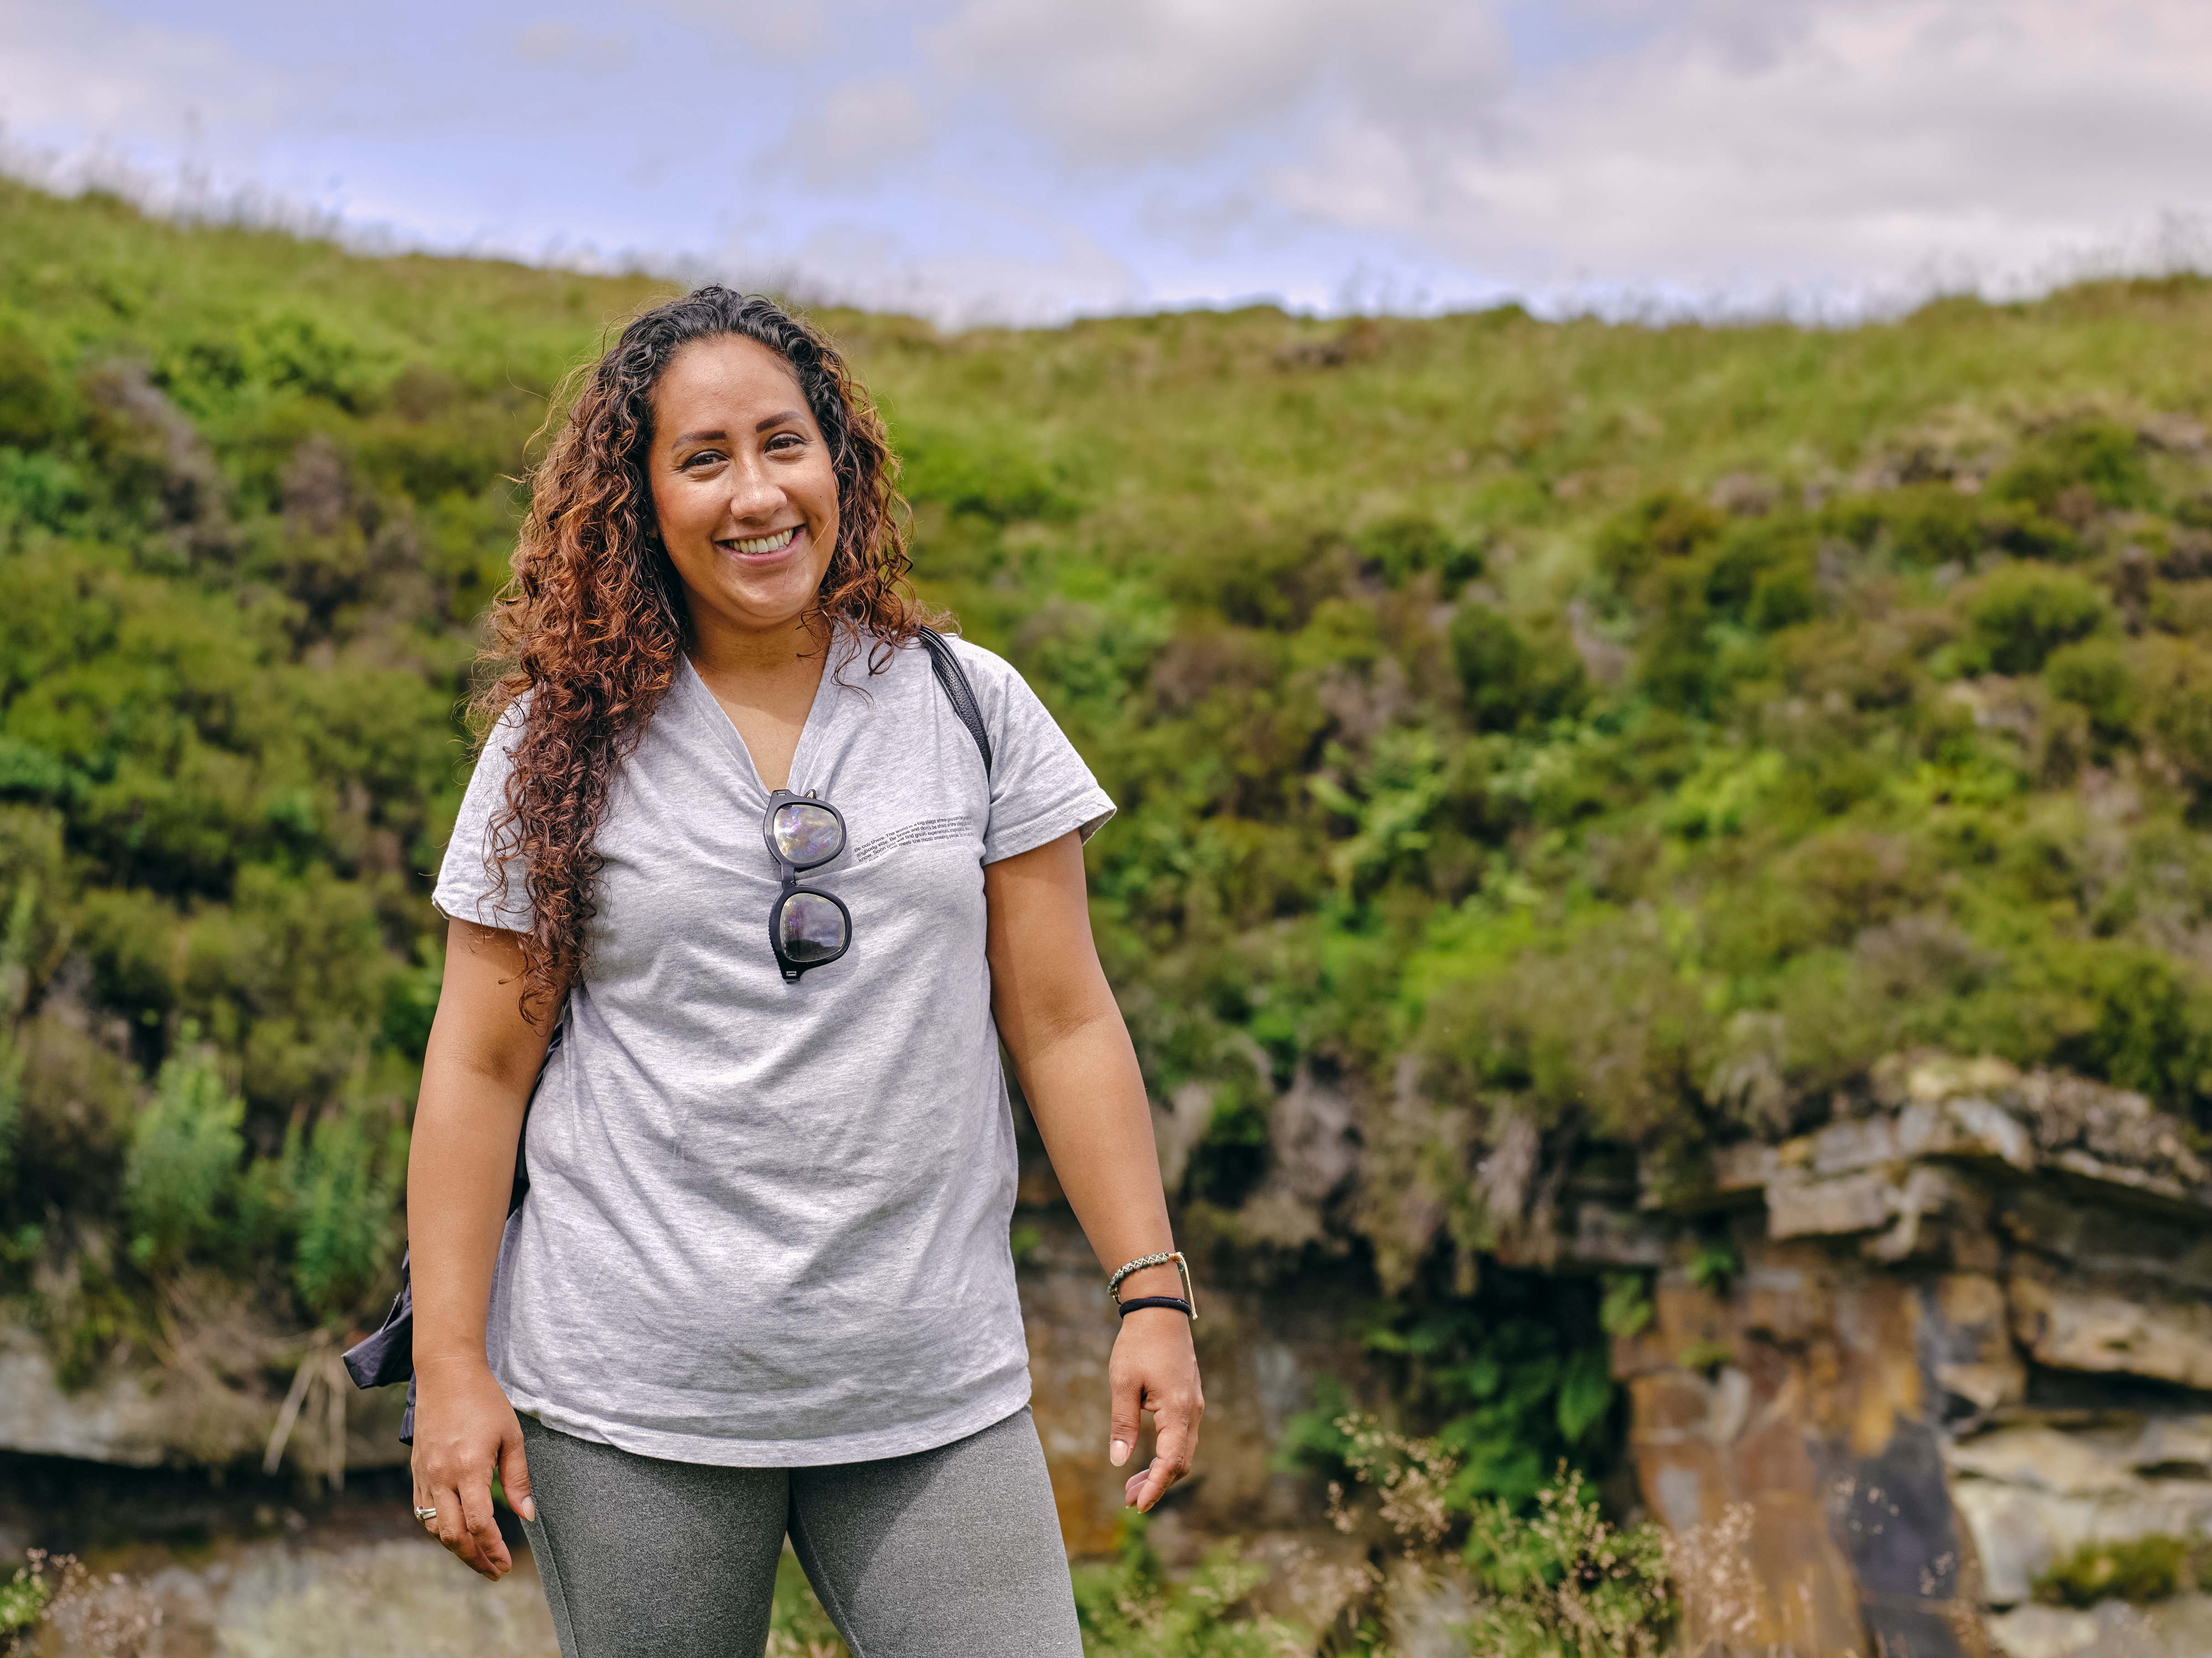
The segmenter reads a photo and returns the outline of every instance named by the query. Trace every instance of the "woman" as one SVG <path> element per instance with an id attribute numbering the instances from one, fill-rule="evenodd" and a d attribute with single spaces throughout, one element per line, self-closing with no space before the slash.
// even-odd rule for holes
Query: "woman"
<path id="1" fill-rule="evenodd" d="M 988 652 L 953 641 L 961 674 L 939 685 L 909 599 L 892 460 L 878 415 L 825 338 L 769 301 L 710 287 L 641 314 L 589 373 L 543 466 L 495 627 L 492 726 L 434 892 L 451 934 L 410 1156 L 408 1211 L 415 1279 L 415 1504 L 444 1545 L 489 1579 L 512 1569 L 491 1515 L 494 1467 L 528 1533 L 566 1655 L 759 1654 L 784 1537 L 860 1658 L 1080 1653 L 1068 1576 L 1036 1430 L 1008 1237 L 1017 1159 L 998 1044 L 1009 1050 L 1057 1174 L 1103 1266 L 1128 1272 L 1111 1368 L 1110 1461 L 1122 1467 L 1153 1412 L 1158 1455 L 1127 1479 L 1127 1501 L 1147 1510 L 1188 1467 L 1203 1401 L 1139 1070 L 1090 936 L 1080 845 L 1114 808 L 1020 677 Z M 526 1107 L 528 1196 L 502 1225 Z M 954 700 L 963 677 L 983 729 L 972 734 Z"/>

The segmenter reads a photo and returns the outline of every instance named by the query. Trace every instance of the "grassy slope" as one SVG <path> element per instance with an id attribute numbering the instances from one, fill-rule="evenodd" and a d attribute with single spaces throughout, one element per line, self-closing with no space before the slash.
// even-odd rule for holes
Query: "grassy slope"
<path id="1" fill-rule="evenodd" d="M 1589 1412 L 1555 1409 L 1577 1357 L 1451 1294 L 1450 1260 L 1528 1223 L 1506 1193 L 1476 1194 L 1468 1170 L 1525 1122 L 1547 1159 L 1669 1151 L 1686 1173 L 1715 1138 L 1802 1127 L 1892 1047 L 1931 1041 L 2103 1073 L 2196 1112 L 2212 1087 L 2197 959 L 2212 874 L 2191 824 L 2212 776 L 2207 474 L 2182 425 L 2212 402 L 2212 285 L 2186 282 L 2082 288 L 2029 307 L 1953 302 L 1850 332 L 1539 324 L 1510 310 L 1425 322 L 1321 323 L 1249 309 L 949 337 L 899 318 L 828 315 L 890 411 L 908 459 L 923 591 L 1031 675 L 1125 807 L 1093 854 L 1102 938 L 1157 1094 L 1198 1100 L 1206 1124 L 1182 1187 L 1196 1228 L 1268 1258 L 1245 1201 L 1269 1176 L 1273 1101 L 1304 1070 L 1365 1102 L 1366 1183 L 1326 1205 L 1327 1238 L 1371 1254 L 1393 1296 L 1376 1339 L 1441 1354 L 1425 1374 L 1448 1412 L 1497 1400 L 1444 1361 L 1487 1343 L 1535 1380 L 1492 1436 L 1583 1432 Z M 372 1301 L 392 1244 L 393 1182 L 437 963 L 425 886 L 465 767 L 455 719 L 473 616 L 500 574 L 524 445 L 557 377 L 655 286 L 454 259 L 367 259 L 258 232 L 175 228 L 0 185 L 0 899 L 10 893 L 9 1268 L 81 1363 L 133 1325 L 153 1284 L 210 1265 L 310 1316 L 343 1321 Z"/>

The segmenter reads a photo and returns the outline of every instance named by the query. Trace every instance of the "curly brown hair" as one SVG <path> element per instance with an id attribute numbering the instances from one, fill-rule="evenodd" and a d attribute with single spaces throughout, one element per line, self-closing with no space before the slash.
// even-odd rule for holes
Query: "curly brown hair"
<path id="1" fill-rule="evenodd" d="M 868 640 L 868 671 L 878 673 L 925 621 L 908 586 L 907 514 L 884 424 L 868 394 L 823 331 L 769 299 L 709 285 L 641 313 L 597 362 L 580 367 L 563 386 L 558 431 L 531 478 L 532 495 L 507 585 L 494 602 L 471 719 L 487 741 L 515 703 L 522 706 L 504 801 L 490 823 L 490 855 L 503 899 L 519 861 L 532 914 L 520 1003 L 526 1019 L 550 1012 L 555 990 L 581 969 L 602 862 L 594 847 L 614 767 L 635 744 L 694 638 L 682 584 L 661 542 L 647 467 L 655 386 L 677 354 L 695 341 L 736 335 L 769 347 L 789 363 L 833 459 L 840 510 L 839 536 L 810 616 L 850 623 L 850 649 Z"/>

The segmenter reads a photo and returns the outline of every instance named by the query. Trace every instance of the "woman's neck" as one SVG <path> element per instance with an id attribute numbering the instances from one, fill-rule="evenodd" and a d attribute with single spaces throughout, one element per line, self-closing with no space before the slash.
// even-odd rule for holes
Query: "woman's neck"
<path id="1" fill-rule="evenodd" d="M 819 678 L 819 659 L 825 655 L 834 634 L 830 620 L 812 610 L 775 628 L 757 629 L 738 626 L 718 616 L 702 616 L 695 605 L 691 660 L 703 676 L 738 678 L 804 678 L 810 686 Z"/>
<path id="2" fill-rule="evenodd" d="M 691 657 L 694 666 L 741 737 L 763 786 L 770 790 L 784 787 L 833 642 L 831 625 L 824 619 L 797 620 L 787 629 L 758 631 L 700 627 Z"/>

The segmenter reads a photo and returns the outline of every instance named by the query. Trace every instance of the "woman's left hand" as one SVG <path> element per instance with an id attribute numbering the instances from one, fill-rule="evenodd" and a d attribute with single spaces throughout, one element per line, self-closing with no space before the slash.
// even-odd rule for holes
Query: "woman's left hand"
<path id="1" fill-rule="evenodd" d="M 1171 1309 L 1139 1309 L 1123 1318 L 1109 1367 L 1111 1398 L 1110 1461 L 1116 1468 L 1125 1465 L 1138 1443 L 1142 1411 L 1154 1413 L 1156 1436 L 1155 1454 L 1150 1464 L 1128 1478 L 1124 1495 L 1128 1506 L 1148 1512 L 1176 1482 L 1189 1473 L 1205 1407 L 1189 1320 Z"/>

